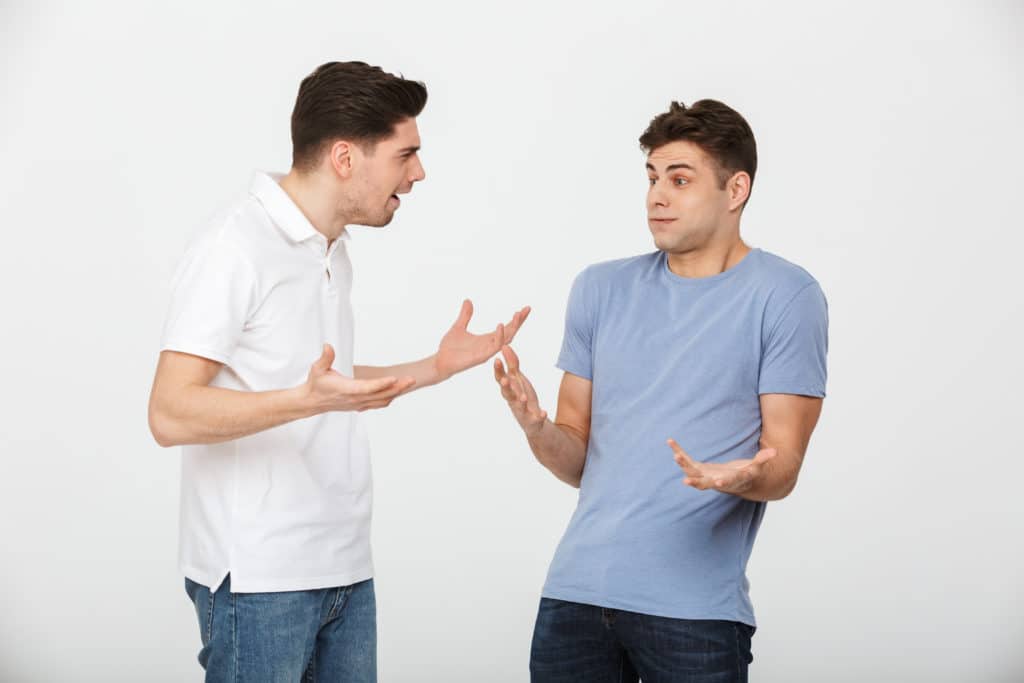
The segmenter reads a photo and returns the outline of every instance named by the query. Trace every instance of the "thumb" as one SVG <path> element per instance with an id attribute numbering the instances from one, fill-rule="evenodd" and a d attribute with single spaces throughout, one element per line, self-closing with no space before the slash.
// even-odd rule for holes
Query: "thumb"
<path id="1" fill-rule="evenodd" d="M 761 450 L 755 455 L 754 462 L 758 464 L 762 464 L 774 458 L 777 454 L 777 449 L 773 448 L 767 448 Z"/>
<path id="2" fill-rule="evenodd" d="M 335 358 L 335 353 L 333 347 L 329 344 L 324 344 L 322 354 L 313 365 L 313 369 L 320 373 L 325 373 L 330 370 Z"/>
<path id="3" fill-rule="evenodd" d="M 465 299 L 460 310 L 460 313 L 456 321 L 454 326 L 459 329 L 466 330 L 467 328 L 473 313 L 473 305 L 470 299 Z"/>

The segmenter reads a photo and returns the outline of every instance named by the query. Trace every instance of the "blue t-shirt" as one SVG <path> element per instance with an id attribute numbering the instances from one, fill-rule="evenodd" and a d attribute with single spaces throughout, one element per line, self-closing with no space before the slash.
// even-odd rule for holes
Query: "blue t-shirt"
<path id="1" fill-rule="evenodd" d="M 766 504 L 715 491 L 700 491 L 680 483 L 684 476 L 665 441 L 671 436 L 697 461 L 724 462 L 756 455 L 761 429 L 760 394 L 779 393 L 824 397 L 826 379 L 827 303 L 817 281 L 803 269 L 756 248 L 731 269 L 707 278 L 683 278 L 670 271 L 664 251 L 589 266 L 576 279 L 571 290 L 558 368 L 592 381 L 591 427 L 578 504 L 552 562 L 543 592 L 545 597 L 674 618 L 733 620 L 755 625 L 745 569 Z"/>

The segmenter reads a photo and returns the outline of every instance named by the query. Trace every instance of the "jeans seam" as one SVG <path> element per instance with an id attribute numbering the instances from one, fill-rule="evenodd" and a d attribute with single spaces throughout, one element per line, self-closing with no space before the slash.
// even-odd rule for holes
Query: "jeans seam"
<path id="1" fill-rule="evenodd" d="M 215 593 L 207 588 L 208 598 L 206 621 L 205 625 L 206 629 L 206 644 L 212 643 L 213 637 L 212 631 L 215 599 Z"/>
<path id="2" fill-rule="evenodd" d="M 234 651 L 233 655 L 233 669 L 231 678 L 236 683 L 238 682 L 240 665 L 239 659 L 240 651 L 237 632 L 237 607 L 235 593 L 229 593 L 229 597 L 230 605 L 232 646 Z"/>
<path id="3" fill-rule="evenodd" d="M 741 661 L 740 625 L 736 622 L 733 622 L 735 641 L 736 681 L 741 681 L 742 666 Z"/>
<path id="4" fill-rule="evenodd" d="M 327 618 L 322 625 L 325 625 L 335 619 L 340 618 L 344 605 L 352 590 L 352 586 L 347 586 L 338 589 L 335 598 L 334 603 L 328 613 Z"/>

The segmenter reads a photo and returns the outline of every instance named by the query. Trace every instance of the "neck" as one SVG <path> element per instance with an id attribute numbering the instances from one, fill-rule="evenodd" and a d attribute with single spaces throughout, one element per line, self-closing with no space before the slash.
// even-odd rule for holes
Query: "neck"
<path id="1" fill-rule="evenodd" d="M 682 277 L 693 278 L 709 277 L 723 272 L 737 265 L 752 249 L 744 243 L 737 233 L 731 238 L 727 240 L 712 242 L 697 249 L 679 253 L 669 252 L 667 256 L 668 266 L 673 273 Z"/>
<path id="2" fill-rule="evenodd" d="M 317 173 L 301 174 L 293 168 L 282 178 L 279 184 L 317 231 L 324 235 L 330 244 L 337 239 L 346 228 L 346 218 L 338 213 L 338 204 L 334 196 L 334 189 Z"/>

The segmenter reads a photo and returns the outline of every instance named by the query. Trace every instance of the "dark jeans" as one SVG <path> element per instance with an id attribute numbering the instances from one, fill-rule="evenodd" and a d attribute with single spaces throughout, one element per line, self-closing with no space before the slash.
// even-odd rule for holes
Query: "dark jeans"
<path id="1" fill-rule="evenodd" d="M 754 627 L 734 621 L 674 619 L 545 598 L 541 598 L 533 639 L 530 662 L 531 682 L 536 683 L 636 683 L 639 679 L 646 683 L 746 683 L 748 664 L 752 661 L 751 644 Z"/>

